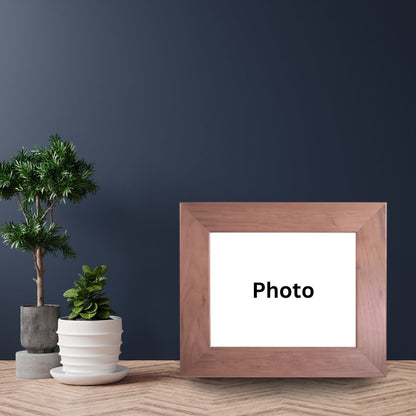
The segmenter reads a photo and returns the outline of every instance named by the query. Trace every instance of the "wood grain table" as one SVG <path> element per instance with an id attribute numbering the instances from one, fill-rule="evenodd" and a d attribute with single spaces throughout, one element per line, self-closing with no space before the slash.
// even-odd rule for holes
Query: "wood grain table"
<path id="1" fill-rule="evenodd" d="M 130 367 L 130 374 L 122 381 L 111 385 L 95 386 L 73 386 L 61 384 L 52 379 L 32 380 L 15 378 L 15 361 L 0 361 L 0 416 L 17 415 L 46 416 L 50 415 L 81 416 L 179 415 L 190 416 L 195 415 L 226 416 L 301 415 L 327 416 L 342 415 L 373 416 L 416 415 L 416 361 L 388 361 L 387 378 L 367 379 L 280 379 L 242 378 L 186 379 L 179 377 L 179 361 L 121 361 L 120 364 Z"/>

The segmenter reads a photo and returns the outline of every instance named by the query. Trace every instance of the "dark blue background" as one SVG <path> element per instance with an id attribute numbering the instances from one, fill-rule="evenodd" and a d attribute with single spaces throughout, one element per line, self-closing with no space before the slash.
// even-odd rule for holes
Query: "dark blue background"
<path id="1" fill-rule="evenodd" d="M 77 144 L 78 153 L 96 163 L 96 180 L 103 190 L 79 205 L 58 207 L 54 219 L 69 229 L 78 258 L 71 262 L 49 257 L 46 262 L 46 302 L 66 304 L 60 294 L 71 285 L 81 264 L 109 264 L 108 293 L 118 314 L 123 317 L 125 333 L 122 359 L 178 359 L 179 351 L 178 205 L 180 201 L 387 201 L 389 205 L 388 274 L 388 359 L 416 359 L 415 301 L 416 282 L 414 264 L 415 206 L 414 165 L 416 70 L 414 43 L 416 36 L 416 3 L 412 1 L 226 1 L 222 0 L 110 1 L 32 1 L 0 0 L 0 159 L 8 159 L 22 146 L 47 145 L 49 135 L 56 132 Z M 31 256 L 2 246 L 0 250 L 0 313 L 2 318 L 0 359 L 12 359 L 19 346 L 19 305 L 35 302 L 34 273 Z M 0 202 L 0 222 L 19 217 L 14 202 Z"/>

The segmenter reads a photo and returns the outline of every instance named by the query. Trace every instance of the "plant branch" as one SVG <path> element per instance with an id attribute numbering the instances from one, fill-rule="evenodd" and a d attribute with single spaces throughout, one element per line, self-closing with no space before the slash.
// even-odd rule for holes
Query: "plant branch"
<path id="1" fill-rule="evenodd" d="M 28 223 L 28 219 L 25 212 L 24 211 L 21 201 L 19 193 L 17 193 L 16 196 L 21 210 L 24 217 L 26 221 L 26 223 Z"/>
<path id="2" fill-rule="evenodd" d="M 35 259 L 37 271 L 37 278 L 36 282 L 37 286 L 37 307 L 44 306 L 44 287 L 43 278 L 45 270 L 43 266 L 42 250 L 42 246 L 38 246 L 35 250 Z"/>
<path id="3" fill-rule="evenodd" d="M 39 215 L 40 207 L 41 209 L 40 202 L 40 197 L 38 193 L 36 196 L 36 211 L 37 215 Z"/>
<path id="4" fill-rule="evenodd" d="M 59 200 L 55 199 L 44 213 L 41 218 L 40 221 L 44 220 L 48 213 L 51 213 L 51 222 L 53 222 L 53 209 L 55 205 L 58 201 Z"/>
<path id="5" fill-rule="evenodd" d="M 35 250 L 32 250 L 34 263 L 36 271 L 39 272 L 40 272 L 40 271 L 39 267 L 37 263 L 36 254 Z M 36 279 L 33 280 L 37 281 Z"/>

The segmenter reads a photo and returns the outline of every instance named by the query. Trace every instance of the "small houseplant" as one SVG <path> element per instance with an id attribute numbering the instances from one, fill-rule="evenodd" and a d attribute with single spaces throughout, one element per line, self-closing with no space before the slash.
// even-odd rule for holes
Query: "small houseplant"
<path id="1" fill-rule="evenodd" d="M 58 332 L 61 361 L 63 366 L 51 370 L 51 374 L 59 381 L 69 384 L 100 384 L 117 381 L 124 377 L 129 369 L 117 365 L 120 352 L 122 329 L 122 321 L 120 317 L 110 315 L 115 312 L 110 308 L 109 301 L 103 291 L 107 278 L 103 276 L 107 270 L 107 266 L 103 265 L 94 268 L 84 265 L 82 269 L 84 274 L 79 274 L 80 279 L 75 282 L 75 287 L 63 292 L 71 311 L 68 317 L 58 319 Z"/>
<path id="2" fill-rule="evenodd" d="M 64 292 L 63 296 L 67 298 L 68 305 L 71 309 L 71 313 L 68 317 L 69 320 L 90 320 L 109 319 L 111 313 L 115 313 L 109 305 L 109 299 L 105 297 L 103 290 L 107 279 L 104 275 L 108 269 L 106 265 L 97 266 L 94 270 L 85 264 L 82 268 L 84 275 L 78 274 L 80 280 L 75 282 L 75 287 Z"/>
<path id="3" fill-rule="evenodd" d="M 46 305 L 44 298 L 44 280 L 45 274 L 44 259 L 47 254 L 55 255 L 60 252 L 66 258 L 71 259 L 76 256 L 69 243 L 69 234 L 55 222 L 55 210 L 58 204 L 68 202 L 77 203 L 98 189 L 92 178 L 94 172 L 93 165 L 78 157 L 73 144 L 56 135 L 50 137 L 50 147 L 36 147 L 31 151 L 22 148 L 16 156 L 7 161 L 0 162 L 0 199 L 7 200 L 16 198 L 24 222 L 18 223 L 9 220 L 0 227 L 0 232 L 6 245 L 22 251 L 32 253 L 36 274 L 37 300 L 36 305 L 25 306 L 21 307 L 21 344 L 31 353 L 46 353 L 54 351 L 57 339 L 56 328 L 59 309 L 59 305 Z"/>

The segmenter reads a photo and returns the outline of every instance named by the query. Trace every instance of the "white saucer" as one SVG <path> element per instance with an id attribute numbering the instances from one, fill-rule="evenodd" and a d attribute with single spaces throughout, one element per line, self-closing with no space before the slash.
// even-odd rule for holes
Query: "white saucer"
<path id="1" fill-rule="evenodd" d="M 119 381 L 124 378 L 127 374 L 129 370 L 127 367 L 118 365 L 116 371 L 112 373 L 104 374 L 83 374 L 65 373 L 62 366 L 54 368 L 50 370 L 50 374 L 59 382 L 66 384 L 77 385 L 96 385 L 113 383 Z"/>

